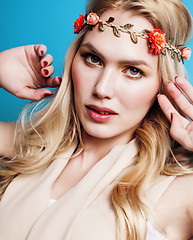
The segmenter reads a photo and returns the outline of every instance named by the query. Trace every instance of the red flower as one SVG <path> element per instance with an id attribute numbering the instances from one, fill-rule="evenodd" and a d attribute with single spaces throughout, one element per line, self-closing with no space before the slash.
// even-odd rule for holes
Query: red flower
<path id="1" fill-rule="evenodd" d="M 153 29 L 155 30 L 147 34 L 149 38 L 150 48 L 150 52 L 153 52 L 154 50 L 154 54 L 158 54 L 162 52 L 166 45 L 166 43 L 165 34 L 159 29 Z"/>
<path id="2" fill-rule="evenodd" d="M 79 19 L 78 17 L 77 19 L 74 23 L 74 33 L 76 34 L 80 32 L 84 25 L 85 16 L 81 14 L 80 15 Z"/>

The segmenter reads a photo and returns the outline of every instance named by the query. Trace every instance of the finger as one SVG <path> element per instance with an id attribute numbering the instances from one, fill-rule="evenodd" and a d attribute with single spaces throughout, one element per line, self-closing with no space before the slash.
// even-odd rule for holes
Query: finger
<path id="1" fill-rule="evenodd" d="M 193 149 L 193 131 L 191 131 L 191 130 L 193 127 L 193 126 L 189 126 L 193 124 L 189 122 L 188 124 L 185 123 L 183 117 L 175 113 L 173 113 L 172 116 L 171 126 L 170 131 L 170 135 L 185 148 L 192 151 Z M 191 129 L 188 131 L 187 128 Z"/>
<path id="2" fill-rule="evenodd" d="M 40 62 L 42 68 L 44 68 L 51 65 L 53 63 L 53 59 L 52 55 L 48 54 L 47 54 L 43 56 Z"/>
<path id="3" fill-rule="evenodd" d="M 41 69 L 41 73 L 43 77 L 50 77 L 54 72 L 54 68 L 51 64 L 51 66 L 49 66 L 45 68 Z"/>
<path id="4" fill-rule="evenodd" d="M 176 83 L 187 96 L 193 103 L 193 87 L 189 81 L 184 78 L 180 77 L 176 77 L 175 80 Z"/>
<path id="5" fill-rule="evenodd" d="M 37 44 L 39 45 L 34 45 L 34 50 L 37 52 L 38 56 L 42 57 L 47 51 L 47 47 L 46 46 L 42 44 Z"/>
<path id="6" fill-rule="evenodd" d="M 20 98 L 25 99 L 36 101 L 38 101 L 44 98 L 44 97 L 53 95 L 51 91 L 51 90 L 44 88 L 36 90 L 37 89 L 32 89 L 28 87 L 25 87 L 23 88 L 19 91 L 17 92 L 16 96 Z"/>
<path id="7" fill-rule="evenodd" d="M 166 116 L 169 121 L 171 121 L 171 114 L 173 113 L 180 114 L 177 111 L 166 96 L 162 94 L 160 94 L 156 97 L 158 98 L 158 102 L 162 110 Z"/>
<path id="8" fill-rule="evenodd" d="M 185 96 L 173 82 L 169 82 L 171 83 L 168 83 L 167 89 L 169 93 L 174 100 L 178 106 L 183 112 L 184 113 L 191 119 L 193 119 L 193 107 L 189 100 L 185 97 Z"/>
<path id="9" fill-rule="evenodd" d="M 47 87 L 59 87 L 61 83 L 62 79 L 63 78 L 56 76 L 58 77 L 51 77 L 47 79 L 46 84 L 47 82 Z"/>

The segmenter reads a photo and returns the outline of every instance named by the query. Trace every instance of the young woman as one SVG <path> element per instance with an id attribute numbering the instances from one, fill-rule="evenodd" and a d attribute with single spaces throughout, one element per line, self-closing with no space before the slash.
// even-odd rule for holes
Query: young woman
<path id="1" fill-rule="evenodd" d="M 56 96 L 35 106 L 31 114 L 27 111 L 17 129 L 17 133 L 14 143 L 9 136 L 5 144 L 1 133 L 1 146 L 0 153 L 6 156 L 1 159 L 0 237 L 7 240 L 14 239 L 42 240 L 56 239 L 60 240 L 91 239 L 149 239 L 189 240 L 193 235 L 193 193 L 192 189 L 193 179 L 192 153 L 193 147 L 193 130 L 192 123 L 193 115 L 192 98 L 193 88 L 185 79 L 186 75 L 182 59 L 190 56 L 190 49 L 184 47 L 188 40 L 191 27 L 191 15 L 180 0 L 106 0 L 91 0 L 88 5 L 86 16 L 80 15 L 74 25 L 75 31 L 78 35 L 68 52 L 62 82 Z M 20 97 L 27 97 L 27 89 L 31 99 L 40 99 L 51 92 L 45 89 L 38 90 L 30 89 L 46 85 L 44 77 L 49 77 L 53 71 L 51 56 L 45 54 L 44 46 L 40 45 L 11 50 L 0 55 L 0 86 Z M 14 87 L 9 76 L 13 64 L 20 64 L 18 79 L 19 83 Z M 10 58 L 12 51 L 21 57 L 7 66 L 5 60 Z M 58 85 L 59 78 L 48 78 L 48 85 Z M 30 65 L 22 53 L 26 52 L 33 60 Z M 7 126 L 12 137 L 14 127 Z M 6 146 L 13 145 L 10 152 Z M 24 71 L 26 73 L 25 82 L 23 76 Z M 5 132 L 2 126 L 0 133 Z"/>

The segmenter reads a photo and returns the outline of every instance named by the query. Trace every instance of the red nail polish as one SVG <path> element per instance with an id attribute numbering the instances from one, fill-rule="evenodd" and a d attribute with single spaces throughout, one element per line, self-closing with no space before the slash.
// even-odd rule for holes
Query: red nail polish
<path id="1" fill-rule="evenodd" d="M 44 60 L 43 65 L 45 68 L 48 64 L 48 62 L 46 61 L 45 62 Z"/>
<path id="2" fill-rule="evenodd" d="M 59 76 L 58 79 L 61 83 L 62 79 L 61 76 L 60 78 Z"/>
<path id="3" fill-rule="evenodd" d="M 49 73 L 50 72 L 46 69 L 43 70 L 45 75 L 48 75 Z"/>
<path id="4" fill-rule="evenodd" d="M 44 51 L 41 51 L 41 55 L 43 56 L 44 55 Z"/>
<path id="5" fill-rule="evenodd" d="M 171 113 L 171 122 L 173 119 L 173 113 Z"/>
<path id="6" fill-rule="evenodd" d="M 53 95 L 53 93 L 46 93 L 45 92 L 44 97 Z"/>

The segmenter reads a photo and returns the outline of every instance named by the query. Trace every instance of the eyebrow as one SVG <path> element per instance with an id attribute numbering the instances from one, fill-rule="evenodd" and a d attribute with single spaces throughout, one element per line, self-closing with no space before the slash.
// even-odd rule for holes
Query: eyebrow
<path id="1" fill-rule="evenodd" d="M 120 64 L 131 65 L 139 66 L 140 65 L 144 65 L 151 69 L 153 68 L 145 61 L 140 59 L 136 59 L 134 60 L 124 60 L 119 62 Z M 87 47 L 88 49 L 99 57 L 103 59 L 104 59 L 104 58 L 103 54 L 98 51 L 91 43 L 85 43 L 81 45 L 80 48 L 83 47 Z"/>

